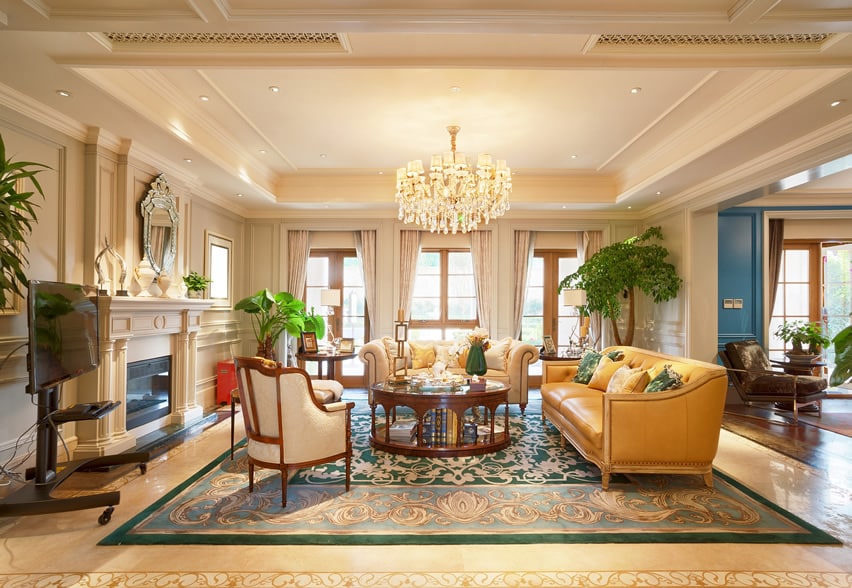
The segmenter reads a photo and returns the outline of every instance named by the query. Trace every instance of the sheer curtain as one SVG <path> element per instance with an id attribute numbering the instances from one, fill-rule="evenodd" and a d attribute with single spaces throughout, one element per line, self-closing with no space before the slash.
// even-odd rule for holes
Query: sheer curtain
<path id="1" fill-rule="evenodd" d="M 405 321 L 410 318 L 410 307 L 413 296 L 413 287 L 416 276 L 417 262 L 419 257 L 421 237 L 420 231 L 416 230 L 402 230 L 400 233 L 400 280 L 398 308 L 404 310 Z"/>
<path id="2" fill-rule="evenodd" d="M 513 338 L 521 339 L 522 323 L 528 273 L 528 269 L 534 253 L 535 233 L 531 231 L 514 231 L 514 281 L 515 285 L 513 317 Z"/>
<path id="3" fill-rule="evenodd" d="M 355 233 L 355 237 L 356 253 L 361 262 L 365 289 L 365 300 L 367 312 L 369 319 L 369 337 L 374 338 L 376 332 L 375 328 L 376 306 L 376 230 L 363 230 Z"/>
<path id="4" fill-rule="evenodd" d="M 602 241 L 603 239 L 601 231 L 585 231 L 578 235 L 578 259 L 580 265 L 599 251 L 602 247 Z M 590 338 L 595 348 L 600 348 L 600 344 L 602 339 L 602 321 L 601 316 L 598 312 L 591 314 L 590 321 L 590 329 L 591 333 Z"/>
<path id="5" fill-rule="evenodd" d="M 769 219 L 768 250 L 768 291 L 769 297 L 766 312 L 766 324 L 768 325 L 771 319 L 773 313 L 780 276 L 781 262 L 783 253 L 784 231 L 784 219 Z"/>
<path id="6" fill-rule="evenodd" d="M 471 246 L 471 254 L 474 272 L 475 292 L 477 299 L 477 310 L 479 318 L 479 326 L 484 329 L 490 334 L 490 321 L 492 305 L 491 289 L 492 285 L 491 271 L 492 257 L 492 231 L 485 230 L 470 232 Z"/>
<path id="7" fill-rule="evenodd" d="M 289 253 L 288 264 L 288 288 L 290 293 L 296 298 L 302 299 L 305 292 L 307 274 L 307 265 L 310 253 L 310 233 L 306 230 L 292 230 L 288 232 L 288 249 Z"/>

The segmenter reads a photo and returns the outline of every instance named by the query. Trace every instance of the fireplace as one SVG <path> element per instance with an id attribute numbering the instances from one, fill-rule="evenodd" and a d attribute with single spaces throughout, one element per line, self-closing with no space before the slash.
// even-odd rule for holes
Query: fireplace
<path id="1" fill-rule="evenodd" d="M 127 368 L 126 421 L 126 428 L 130 430 L 158 419 L 167 415 L 171 412 L 171 356 L 165 356 L 128 363 Z"/>
<path id="2" fill-rule="evenodd" d="M 80 421 L 77 425 L 77 444 L 74 459 L 85 459 L 131 451 L 136 447 L 139 438 L 168 425 L 189 425 L 203 418 L 203 408 L 196 400 L 197 335 L 201 328 L 201 314 L 213 304 L 211 300 L 99 296 L 100 367 L 81 376 L 78 397 L 82 403 L 106 400 L 122 402 L 119 409 L 96 421 Z M 151 362 L 139 370 L 148 383 L 130 383 L 136 376 L 137 366 Z M 142 411 L 134 416 L 134 408 Z"/>

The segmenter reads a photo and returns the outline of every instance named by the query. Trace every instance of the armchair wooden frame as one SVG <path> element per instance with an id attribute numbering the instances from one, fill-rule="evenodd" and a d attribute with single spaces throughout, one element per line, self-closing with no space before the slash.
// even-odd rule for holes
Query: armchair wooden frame
<path id="1" fill-rule="evenodd" d="M 289 470 L 345 459 L 345 489 L 350 489 L 352 451 L 351 428 L 351 412 L 355 402 L 322 404 L 315 397 L 309 375 L 303 369 L 288 367 L 261 358 L 235 357 L 239 397 L 246 430 L 249 472 L 249 492 L 253 492 L 255 467 L 280 470 L 281 475 L 282 507 L 286 507 L 288 474 Z"/>

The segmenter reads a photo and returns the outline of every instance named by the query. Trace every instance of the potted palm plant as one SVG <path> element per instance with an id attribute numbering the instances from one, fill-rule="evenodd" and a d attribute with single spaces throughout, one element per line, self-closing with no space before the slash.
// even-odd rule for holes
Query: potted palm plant
<path id="1" fill-rule="evenodd" d="M 25 161 L 14 162 L 7 158 L 3 139 L 0 134 L 0 238 L 4 243 L 0 251 L 0 308 L 6 308 L 14 296 L 24 296 L 21 285 L 28 283 L 24 269 L 28 264 L 26 238 L 32 233 L 32 224 L 37 222 L 36 209 L 38 205 L 32 201 L 32 196 L 37 192 L 43 199 L 44 193 L 35 175 L 50 167 L 43 164 Z M 24 180 L 30 180 L 36 191 L 20 191 Z"/>
<path id="2" fill-rule="evenodd" d="M 299 336 L 303 331 L 310 330 L 316 333 L 318 338 L 323 338 L 325 331 L 325 323 L 323 317 L 305 311 L 305 303 L 288 292 L 281 292 L 274 294 L 268 289 L 263 289 L 252 295 L 241 300 L 235 304 L 234 309 L 243 311 L 250 315 L 257 344 L 257 355 L 272 360 L 276 359 L 276 346 L 281 335 L 285 332 L 294 337 Z"/>

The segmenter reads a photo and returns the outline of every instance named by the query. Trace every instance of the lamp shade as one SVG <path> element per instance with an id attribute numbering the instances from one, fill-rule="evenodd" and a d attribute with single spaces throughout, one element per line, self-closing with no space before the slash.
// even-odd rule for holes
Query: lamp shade
<path id="1" fill-rule="evenodd" d="M 586 303 L 586 291 L 579 289 L 565 289 L 562 293 L 562 303 L 566 306 L 584 306 Z"/>
<path id="2" fill-rule="evenodd" d="M 324 289 L 320 291 L 321 305 L 326 306 L 341 306 L 341 293 L 340 289 Z"/>

